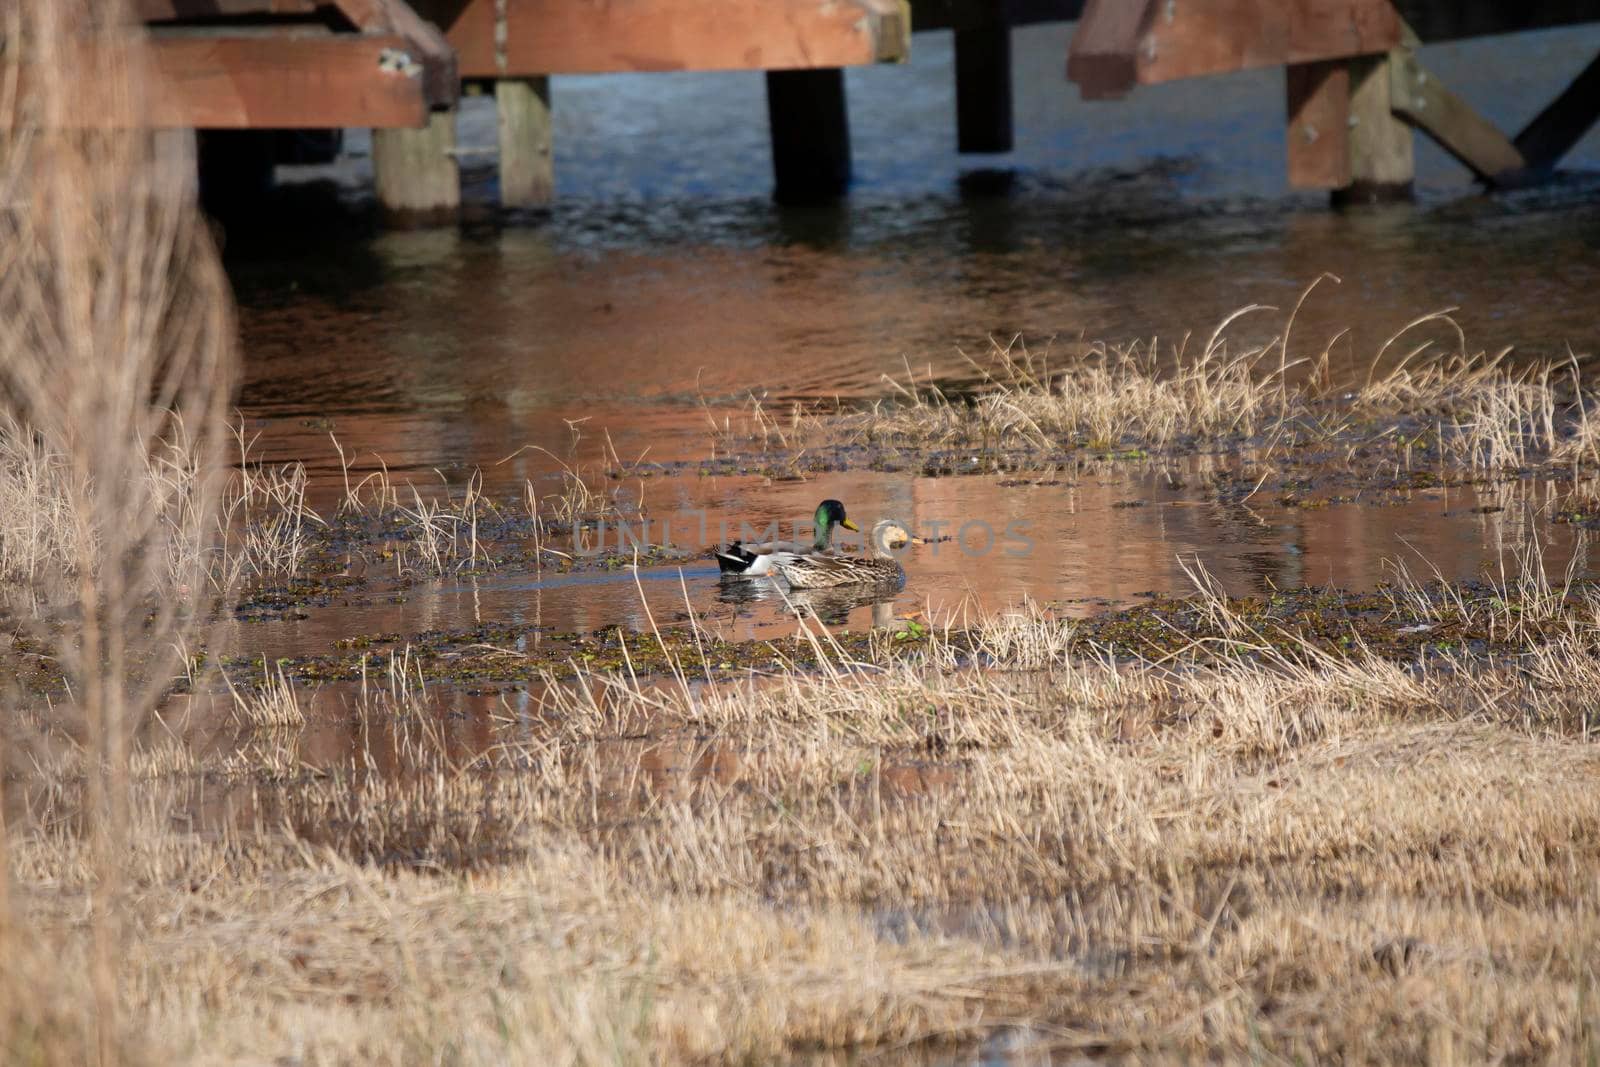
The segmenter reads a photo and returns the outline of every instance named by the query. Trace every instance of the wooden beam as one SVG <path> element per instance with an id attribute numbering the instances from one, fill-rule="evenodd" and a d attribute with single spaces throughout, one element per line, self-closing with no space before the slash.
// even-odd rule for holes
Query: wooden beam
<path id="1" fill-rule="evenodd" d="M 411 40 L 415 57 L 424 65 L 425 90 L 430 99 L 454 105 L 459 93 L 459 72 L 454 50 L 437 26 L 421 18 L 406 0 L 333 0 L 341 12 L 360 30 L 369 34 L 395 34 Z"/>
<path id="2" fill-rule="evenodd" d="M 277 33 L 234 36 L 224 32 L 201 34 L 155 29 L 139 43 L 140 61 L 152 74 L 146 93 L 135 101 L 121 97 L 109 86 L 102 106 L 92 103 L 97 85 L 86 84 L 84 102 L 75 108 L 70 120 L 86 128 L 144 127 L 222 129 L 321 129 L 346 126 L 415 127 L 425 124 L 430 109 L 453 102 L 459 84 L 415 60 L 412 40 L 396 35 L 324 34 L 299 36 Z M 117 70 L 128 66 L 122 41 L 84 43 L 80 70 Z M 25 61 L 17 67 L 18 92 L 24 94 L 36 74 Z"/>
<path id="3" fill-rule="evenodd" d="M 442 41 L 442 36 L 436 27 L 420 16 L 407 0 L 331 0 L 331 4 L 356 28 L 365 32 L 392 32 L 420 38 L 429 37 Z"/>
<path id="4" fill-rule="evenodd" d="M 1259 0 L 1256 5 L 1286 19 L 1287 43 L 1283 61 L 1293 63 L 1358 56 L 1393 48 L 1404 42 L 1406 28 L 1389 0 Z M 1277 66 L 1273 55 L 1267 55 L 1266 62 L 1253 65 Z"/>
<path id="5" fill-rule="evenodd" d="M 910 14 L 906 0 L 611 0 L 604 2 L 569 0 L 413 0 L 418 14 L 440 26 L 457 53 L 463 78 L 579 73 L 735 69 L 815 69 L 867 64 L 904 59 L 909 52 Z"/>
<path id="6" fill-rule="evenodd" d="M 1350 82 L 1348 64 L 1344 61 L 1335 60 L 1291 65 L 1286 70 L 1288 124 L 1287 135 L 1288 178 L 1292 187 L 1333 190 L 1347 187 L 1351 181 L 1349 128 L 1350 108 Z"/>
<path id="7" fill-rule="evenodd" d="M 1013 149 L 1013 107 L 1010 27 L 1003 23 L 957 30 L 954 35 L 956 106 L 958 151 L 962 153 L 1007 153 Z"/>
<path id="8" fill-rule="evenodd" d="M 134 0 L 134 12 L 144 21 L 222 20 L 245 16 L 307 16 L 316 14 L 320 7 L 332 7 L 354 27 L 370 36 L 395 36 L 407 39 L 407 52 L 422 65 L 425 96 L 438 107 L 455 102 L 458 91 L 454 52 L 438 29 L 418 16 L 405 0 Z M 225 37 L 229 29 L 227 21 L 218 21 L 206 30 Z M 157 27 L 156 32 L 176 35 L 193 28 L 187 26 Z M 286 26 L 277 28 L 285 35 L 306 35 L 306 27 Z M 323 23 L 312 23 L 311 28 L 326 29 Z"/>
<path id="9" fill-rule="evenodd" d="M 1402 23 L 1388 0 L 1089 0 L 1069 50 L 1068 77 L 1079 85 L 1084 98 L 1116 97 L 1139 85 L 1249 69 L 1345 58 L 1387 51 L 1401 44 Z"/>
<path id="10" fill-rule="evenodd" d="M 1147 26 L 1154 17 L 1155 0 L 1089 0 L 1070 41 L 1067 72 L 1069 80 L 1077 84 L 1084 99 L 1111 99 L 1123 96 L 1138 83 L 1137 49 Z"/>
<path id="11" fill-rule="evenodd" d="M 1564 91 L 1517 135 L 1514 144 L 1532 175 L 1548 173 L 1600 117 L 1600 56 L 1591 61 Z"/>
<path id="12" fill-rule="evenodd" d="M 1052 22 L 1067 22 L 1079 19 L 1085 0 L 918 0 L 912 7 L 912 32 L 973 28 L 991 24 L 997 20 L 1013 26 Z M 281 15 L 300 15 L 313 13 L 319 4 L 329 0 L 133 0 L 134 16 L 146 21 L 258 14 Z M 431 4 L 432 11 L 453 11 L 464 6 L 463 0 Z M 419 6 L 428 6 L 425 0 L 419 0 Z"/>
<path id="13" fill-rule="evenodd" d="M 1427 134 L 1481 179 L 1490 182 L 1500 175 L 1520 173 L 1526 165 L 1522 154 L 1501 131 L 1443 85 L 1439 79 L 1422 67 L 1413 52 L 1396 53 L 1389 65 L 1392 112 Z"/>
<path id="14" fill-rule="evenodd" d="M 322 128 L 348 126 L 421 127 L 432 108 L 452 103 L 457 86 L 452 69 L 418 58 L 414 40 L 396 35 L 343 34 L 318 36 L 271 35 L 231 37 L 164 36 L 152 33 L 148 50 L 159 81 L 149 125 L 204 128 Z"/>

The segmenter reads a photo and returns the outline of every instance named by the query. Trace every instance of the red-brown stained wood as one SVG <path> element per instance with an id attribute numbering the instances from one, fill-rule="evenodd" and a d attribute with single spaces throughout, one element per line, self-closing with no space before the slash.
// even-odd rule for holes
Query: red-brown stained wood
<path id="1" fill-rule="evenodd" d="M 1261 67 L 1310 62 L 1384 52 L 1401 43 L 1401 21 L 1388 0 L 1090 0 L 1069 51 L 1068 76 L 1082 87 L 1083 96 L 1117 95 L 1137 84 L 1148 84 Z M 1091 29 L 1089 37 L 1083 37 L 1083 26 Z"/>
<path id="2" fill-rule="evenodd" d="M 407 0 L 324 0 L 330 3 L 350 22 L 359 29 L 368 32 L 394 32 L 413 37 L 436 36 L 442 44 L 443 37 L 436 26 L 421 17 Z"/>
<path id="3" fill-rule="evenodd" d="M 1403 24 L 1390 0 L 1298 0 L 1284 5 L 1289 14 L 1288 63 L 1299 63 L 1334 57 L 1348 57 L 1385 51 L 1396 46 L 1404 33 Z"/>
<path id="4" fill-rule="evenodd" d="M 421 18 L 406 0 L 333 0 L 341 13 L 364 32 L 396 34 L 410 40 L 413 54 L 424 67 L 424 93 L 435 106 L 455 101 L 459 93 L 459 75 L 454 48 L 448 43 L 436 25 Z"/>
<path id="5" fill-rule="evenodd" d="M 1348 66 L 1343 60 L 1290 65 L 1286 70 L 1288 124 L 1286 133 L 1288 175 L 1292 187 L 1313 189 L 1336 189 L 1346 187 L 1351 181 L 1349 140 L 1350 86 Z"/>
<path id="6" fill-rule="evenodd" d="M 433 106 L 450 101 L 430 97 L 426 86 L 435 80 L 414 57 L 415 43 L 401 36 L 348 34 L 317 37 L 263 36 L 239 37 L 154 37 L 150 42 L 151 63 L 159 80 L 149 125 L 207 128 L 321 128 L 346 126 L 421 127 Z"/>
<path id="7" fill-rule="evenodd" d="M 903 58 L 909 49 L 910 11 L 904 0 L 504 0 L 504 35 L 496 40 L 496 0 L 414 0 L 418 14 L 439 24 L 458 55 L 461 75 L 466 78 L 574 73 L 732 69 L 808 69 L 868 64 Z"/>
<path id="8" fill-rule="evenodd" d="M 1147 84 L 1286 63 L 1291 39 L 1289 5 L 1275 0 L 1164 0 L 1140 42 L 1136 56 L 1140 84 Z"/>
<path id="9" fill-rule="evenodd" d="M 1106 99 L 1120 97 L 1132 89 L 1138 81 L 1135 53 L 1147 25 L 1154 15 L 1158 0 L 1088 0 L 1070 42 L 1067 71 L 1069 79 L 1079 86 L 1084 99 Z"/>

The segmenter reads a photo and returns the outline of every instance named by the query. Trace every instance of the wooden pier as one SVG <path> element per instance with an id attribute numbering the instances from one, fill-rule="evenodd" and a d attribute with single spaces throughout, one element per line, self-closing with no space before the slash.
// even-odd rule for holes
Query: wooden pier
<path id="1" fill-rule="evenodd" d="M 1409 196 L 1413 174 L 1413 130 L 1429 136 L 1491 187 L 1520 185 L 1546 177 L 1600 115 L 1600 58 L 1590 64 L 1561 95 L 1513 137 L 1503 133 L 1419 64 L 1415 49 L 1423 43 L 1567 25 L 1600 19 L 1600 4 L 1569 0 L 1431 2 L 1427 0 L 1089 0 L 1071 44 L 1068 72 L 1087 98 L 1116 98 L 1139 86 L 1275 65 L 1286 68 L 1288 175 L 1294 187 L 1329 189 L 1345 203 Z"/>
<path id="2" fill-rule="evenodd" d="M 1600 20 L 1600 0 L 984 0 L 587 0 L 133 0 L 134 12 L 148 27 L 161 87 L 150 124 L 214 131 L 274 131 L 372 127 L 378 198 L 395 213 L 418 219 L 451 219 L 460 202 L 452 114 L 463 85 L 491 90 L 498 106 L 502 201 L 513 206 L 539 205 L 553 196 L 551 74 L 747 69 L 766 71 L 777 195 L 786 201 L 839 196 L 851 179 L 848 113 L 841 68 L 904 60 L 914 31 L 954 32 L 957 140 L 961 152 L 1004 153 L 1013 148 L 1010 29 L 1029 22 L 1077 20 L 1064 70 L 1087 99 L 1115 99 L 1146 85 L 1264 67 L 1285 68 L 1288 177 L 1294 187 L 1328 189 L 1341 201 L 1361 201 L 1409 194 L 1414 132 L 1431 137 L 1491 187 L 1519 185 L 1545 177 L 1600 114 L 1600 58 L 1588 66 L 1555 101 L 1513 135 L 1499 130 L 1420 65 L 1415 50 L 1423 43 Z"/>

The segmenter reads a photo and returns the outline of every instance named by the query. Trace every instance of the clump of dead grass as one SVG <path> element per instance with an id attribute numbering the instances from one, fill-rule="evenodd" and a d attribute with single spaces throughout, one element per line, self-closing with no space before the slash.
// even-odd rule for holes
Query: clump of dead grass
<path id="1" fill-rule="evenodd" d="M 1281 421 L 1291 413 L 1291 395 L 1284 386 L 1280 343 L 1230 349 L 1225 331 L 1235 320 L 1258 309 L 1248 306 L 1222 322 L 1199 353 L 1190 352 L 1187 337 L 1163 353 L 1159 339 L 1090 344 L 1069 359 L 1053 362 L 1049 353 L 1031 353 L 1017 340 L 992 345 L 987 364 L 972 361 L 982 379 L 969 398 L 954 401 L 933 383 L 919 384 L 908 369 L 906 381 L 889 381 L 900 400 L 878 405 L 847 423 L 857 439 L 872 444 L 912 440 L 925 447 L 997 449 L 1083 447 L 1096 451 L 1133 446 L 1164 451 L 1184 439 L 1253 438 L 1274 418 Z"/>
<path id="2" fill-rule="evenodd" d="M 223 515 L 219 522 L 223 550 L 212 575 L 221 587 L 231 589 L 242 579 L 259 579 L 274 575 L 290 575 L 300 572 L 312 547 L 310 528 L 324 523 L 321 518 L 307 503 L 307 475 L 303 463 L 272 465 L 256 463 L 251 458 L 251 442 L 247 440 L 242 423 L 235 430 L 239 463 L 227 485 Z"/>
<path id="3" fill-rule="evenodd" d="M 1362 381 L 1337 380 L 1330 370 L 1334 350 L 1346 334 L 1331 337 L 1314 357 L 1290 354 L 1294 319 L 1314 284 L 1266 341 L 1240 340 L 1237 323 L 1275 309 L 1251 304 L 1227 316 L 1198 348 L 1189 336 L 1164 345 L 1159 338 L 1076 344 L 1065 355 L 1029 349 L 1020 338 L 993 342 L 985 358 L 968 358 L 977 380 L 954 391 L 907 368 L 902 378 L 884 378 L 893 395 L 864 409 L 821 414 L 794 407 L 784 421 L 767 412 L 764 398 L 752 397 L 737 425 L 729 414 L 712 424 L 714 450 L 729 454 L 749 448 L 792 455 L 850 445 L 937 455 L 959 450 L 1010 464 L 1053 463 L 1073 453 L 1164 452 L 1207 444 L 1248 445 L 1265 458 L 1280 449 L 1341 443 L 1366 447 L 1390 438 L 1409 464 L 1419 449 L 1433 463 L 1490 475 L 1548 463 L 1580 469 L 1597 457 L 1587 389 L 1576 360 L 1513 365 L 1509 348 L 1493 354 L 1473 350 L 1448 309 L 1415 318 L 1379 346 Z"/>
<path id="4" fill-rule="evenodd" d="M 289 729 L 303 726 L 307 719 L 293 685 L 285 676 L 281 666 L 274 672 L 263 659 L 260 685 L 243 693 L 224 675 L 238 720 L 250 727 L 260 729 Z"/>
<path id="5" fill-rule="evenodd" d="M 44 442 L 18 423 L 13 413 L 0 413 L 0 499 L 5 502 L 0 523 L 0 578 L 32 589 L 47 573 L 70 573 L 76 560 L 89 554 L 75 541 L 80 529 L 71 516 L 65 483 L 68 476 L 62 456 L 48 449 Z"/>
<path id="6" fill-rule="evenodd" d="M 168 438 L 151 447 L 141 478 L 162 501 L 168 537 L 157 556 L 168 564 L 159 595 L 187 601 L 197 587 L 213 601 L 237 594 L 241 589 L 330 572 L 330 545 L 357 544 L 351 555 L 364 555 L 401 580 L 488 570 L 496 566 L 491 538 L 533 538 L 537 554 L 568 555 L 552 547 L 562 536 L 581 544 L 588 526 L 639 513 L 639 503 L 623 487 L 597 488 L 601 475 L 561 460 L 560 488 L 543 494 L 528 480 L 521 501 L 496 502 L 484 492 L 482 472 L 474 472 L 462 487 L 394 479 L 379 459 L 379 469 L 355 480 L 351 476 L 349 456 L 332 441 L 344 470 L 344 488 L 328 519 L 310 504 L 311 487 L 304 463 L 269 463 L 257 458 L 255 442 L 237 422 L 232 429 L 237 461 L 221 483 L 203 487 L 220 494 L 221 506 L 208 528 L 195 520 L 202 475 L 209 478 L 195 443 L 175 424 Z M 67 457 L 15 413 L 0 412 L 0 584 L 37 602 L 52 584 L 70 597 L 69 581 L 101 551 L 75 509 Z"/>

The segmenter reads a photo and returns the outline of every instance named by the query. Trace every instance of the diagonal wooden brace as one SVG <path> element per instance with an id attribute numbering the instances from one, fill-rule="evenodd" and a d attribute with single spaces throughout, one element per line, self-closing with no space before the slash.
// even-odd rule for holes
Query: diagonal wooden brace
<path id="1" fill-rule="evenodd" d="M 1519 173 L 1526 167 L 1523 155 L 1505 135 L 1422 66 L 1413 52 L 1407 50 L 1393 53 L 1389 64 L 1390 84 L 1390 107 L 1395 115 L 1425 133 L 1482 180 L 1493 183 L 1499 176 Z"/>

